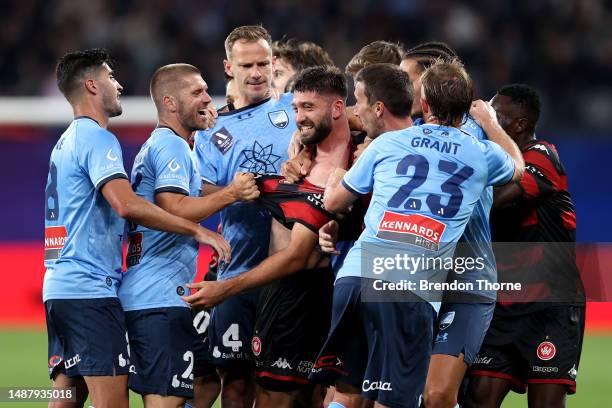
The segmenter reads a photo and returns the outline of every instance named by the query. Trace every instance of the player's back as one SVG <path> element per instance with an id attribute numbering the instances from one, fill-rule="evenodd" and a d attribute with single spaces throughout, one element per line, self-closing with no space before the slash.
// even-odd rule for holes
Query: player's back
<path id="1" fill-rule="evenodd" d="M 115 178 L 127 178 L 124 170 L 120 145 L 114 135 L 101 127 L 92 118 L 80 117 L 74 120 L 60 138 L 52 151 L 45 195 L 45 263 L 46 271 L 42 299 L 68 299 L 114 297 L 121 277 L 121 240 L 124 223 L 102 195 L 100 189 L 105 183 Z"/>
<path id="2" fill-rule="evenodd" d="M 415 256 L 427 253 L 435 257 L 452 257 L 455 244 L 461 236 L 477 202 L 487 186 L 508 182 L 512 177 L 514 165 L 510 157 L 497 145 L 489 141 L 480 141 L 459 129 L 428 124 L 380 135 L 365 151 L 355 166 L 346 175 L 344 181 L 347 188 L 361 194 L 373 188 L 373 195 L 365 219 L 365 229 L 357 243 L 351 251 L 357 254 L 364 242 L 386 244 L 391 243 L 410 244 L 402 247 Z M 338 277 L 361 270 L 357 264 L 359 257 L 349 254 Z"/>
<path id="3" fill-rule="evenodd" d="M 119 296 L 125 311 L 161 307 L 177 306 L 188 307 L 179 297 L 185 293 L 184 285 L 195 278 L 198 249 L 197 241 L 188 236 L 153 230 L 128 222 L 128 248 L 126 262 L 128 268 L 119 291 Z M 155 194 L 168 192 L 191 196 L 199 196 L 201 183 L 188 143 L 168 127 L 160 127 L 155 129 L 136 156 L 131 175 L 132 186 L 136 194 L 155 204 Z"/>
<path id="4" fill-rule="evenodd" d="M 231 182 L 236 172 L 240 171 L 267 174 L 280 174 L 281 164 L 288 159 L 287 150 L 292 135 L 296 128 L 292 106 L 292 94 L 283 94 L 279 100 L 270 99 L 239 109 L 219 114 L 215 127 L 210 130 L 197 132 L 195 138 L 195 149 L 199 171 L 203 181 L 216 185 L 225 186 Z M 234 203 L 221 211 L 222 234 L 232 247 L 232 261 L 227 265 L 219 265 L 219 279 L 225 279 L 236 275 L 256 266 L 268 255 L 268 240 L 270 232 L 270 217 L 267 212 L 251 203 Z"/>

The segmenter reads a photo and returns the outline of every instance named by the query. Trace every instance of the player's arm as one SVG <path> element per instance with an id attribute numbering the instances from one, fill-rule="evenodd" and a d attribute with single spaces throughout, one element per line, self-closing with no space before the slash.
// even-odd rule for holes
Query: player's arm
<path id="1" fill-rule="evenodd" d="M 345 170 L 338 168 L 330 175 L 325 189 L 324 200 L 324 207 L 329 211 L 335 213 L 344 213 L 349 211 L 351 205 L 360 195 L 346 183 L 343 178 L 346 173 Z"/>
<path id="2" fill-rule="evenodd" d="M 229 205 L 237 201 L 248 201 L 256 199 L 259 195 L 259 191 L 256 184 L 252 173 L 246 173 L 238 172 L 230 185 L 202 197 L 194 197 L 174 192 L 161 192 L 156 194 L 155 199 L 157 205 L 170 213 L 195 222 L 199 222 L 205 219 Z"/>
<path id="3" fill-rule="evenodd" d="M 202 186 L 202 195 L 205 196 L 211 195 L 222 190 L 225 186 L 221 186 L 214 184 L 213 184 L 207 181 L 203 181 Z"/>
<path id="4" fill-rule="evenodd" d="M 212 246 L 219 253 L 220 257 L 226 260 L 230 260 L 230 246 L 220 235 L 210 231 L 193 222 L 171 214 L 134 193 L 130 184 L 125 178 L 115 178 L 105 183 L 101 188 L 101 193 L 118 215 L 135 223 L 152 229 L 191 236 L 199 242 Z"/>
<path id="5" fill-rule="evenodd" d="M 524 160 L 521 152 L 516 144 L 498 123 L 495 111 L 488 102 L 478 100 L 473 102 L 470 110 L 470 114 L 484 130 L 490 140 L 498 144 L 502 149 L 508 153 L 514 162 L 514 172 L 511 181 L 519 181 L 523 175 L 524 169 Z"/>
<path id="6" fill-rule="evenodd" d="M 313 232 L 302 224 L 295 223 L 291 233 L 291 239 L 289 245 L 284 249 L 267 258 L 254 268 L 238 276 L 226 280 L 211 282 L 200 282 L 186 285 L 190 288 L 199 290 L 194 295 L 183 297 L 183 300 L 193 307 L 211 307 L 236 294 L 262 286 L 303 269 L 306 265 L 308 260 L 318 241 L 318 235 Z"/>
<path id="7" fill-rule="evenodd" d="M 502 186 L 494 188 L 493 201 L 493 208 L 501 208 L 505 207 L 521 198 L 523 191 L 517 183 L 513 182 Z"/>

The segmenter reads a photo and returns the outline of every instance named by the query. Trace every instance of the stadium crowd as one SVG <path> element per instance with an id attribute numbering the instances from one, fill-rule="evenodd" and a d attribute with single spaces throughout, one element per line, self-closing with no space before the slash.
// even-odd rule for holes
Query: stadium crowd
<path id="1" fill-rule="evenodd" d="M 49 374 L 56 388 L 77 387 L 77 406 L 89 395 L 94 406 L 126 406 L 128 388 L 142 395 L 145 407 L 210 406 L 219 395 L 222 407 L 455 407 L 498 407 L 510 390 L 528 394 L 530 406 L 564 406 L 566 395 L 575 392 L 585 316 L 585 299 L 574 255 L 576 220 L 563 166 L 553 145 L 534 136 L 542 107 L 538 93 L 531 86 L 517 84 L 500 86 L 489 103 L 475 97 L 474 82 L 456 51 L 445 43 L 428 41 L 405 50 L 400 44 L 377 40 L 359 48 L 341 72 L 325 49 L 311 41 L 274 40 L 263 26 L 238 26 L 225 39 L 224 77 L 227 106 L 214 108 L 201 70 L 188 63 L 165 64 L 154 71 L 148 87 L 159 122 L 137 155 L 129 178 L 124 169 L 120 144 L 107 127 L 110 119 L 123 113 L 120 98 L 124 89 L 116 77 L 121 69 L 103 49 L 68 52 L 56 66 L 56 85 L 74 109 L 74 119 L 52 150 L 45 194 L 45 276 L 43 289 L 49 345 Z M 211 245 L 215 253 L 204 282 L 194 282 L 199 244 Z M 198 223 L 220 211 L 219 234 L 205 229 Z M 492 241 L 530 244 L 493 252 Z M 355 104 L 347 105 L 348 78 L 353 79 Z M 126 271 L 122 272 L 121 243 L 127 244 Z"/>
<path id="2" fill-rule="evenodd" d="M 52 63 L 67 50 L 106 45 L 122 67 L 126 95 L 147 95 L 149 77 L 158 66 L 174 61 L 190 61 L 203 70 L 209 79 L 211 94 L 223 94 L 222 76 L 218 67 L 224 51 L 219 45 L 232 27 L 248 23 L 263 23 L 275 38 L 285 35 L 315 42 L 333 51 L 334 62 L 343 67 L 361 45 L 380 39 L 399 41 L 407 45 L 434 39 L 451 43 L 465 61 L 477 85 L 477 96 L 490 95 L 499 83 L 526 82 L 539 89 L 548 108 L 542 120 L 543 125 L 552 130 L 602 130 L 610 127 L 612 104 L 611 80 L 607 72 L 612 62 L 612 10 L 609 2 L 601 0 L 546 0 L 531 2 L 494 2 L 483 0 L 449 1 L 401 0 L 334 2 L 263 1 L 201 2 L 194 1 L 96 0 L 84 2 L 65 0 L 26 0 L 0 3 L 0 96 L 56 94 Z M 563 105 L 555 101 L 574 101 Z"/>

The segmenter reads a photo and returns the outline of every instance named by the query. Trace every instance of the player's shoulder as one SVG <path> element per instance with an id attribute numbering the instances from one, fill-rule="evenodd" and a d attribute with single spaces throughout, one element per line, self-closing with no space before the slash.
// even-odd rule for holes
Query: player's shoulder
<path id="1" fill-rule="evenodd" d="M 102 127 L 94 120 L 90 118 L 80 117 L 73 120 L 74 132 L 74 136 L 78 142 L 78 146 L 95 146 L 99 144 L 118 143 L 117 137 L 110 131 Z"/>
<path id="2" fill-rule="evenodd" d="M 541 154 L 550 157 L 557 156 L 557 151 L 555 146 L 551 143 L 547 141 L 539 139 L 535 139 L 527 144 L 522 150 L 523 154 L 529 152 Z"/>
<path id="3" fill-rule="evenodd" d="M 564 173 L 563 166 L 555 145 L 547 141 L 539 139 L 535 139 L 522 148 L 522 152 L 525 162 L 543 167 L 550 166 L 551 163 L 558 173 Z"/>
<path id="4" fill-rule="evenodd" d="M 156 148 L 163 149 L 174 149 L 183 151 L 184 150 L 189 150 L 189 145 L 186 140 L 177 134 L 171 129 L 166 127 L 158 127 L 153 130 L 149 139 L 148 138 L 148 143 L 152 146 Z"/>

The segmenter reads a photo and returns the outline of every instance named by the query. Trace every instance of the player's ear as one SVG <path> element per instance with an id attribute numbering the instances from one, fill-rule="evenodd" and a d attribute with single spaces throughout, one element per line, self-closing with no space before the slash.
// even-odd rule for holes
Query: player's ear
<path id="1" fill-rule="evenodd" d="M 525 118 L 519 118 L 514 121 L 514 126 L 516 133 L 522 133 L 526 131 L 529 125 L 528 120 Z"/>
<path id="2" fill-rule="evenodd" d="M 178 107 L 176 103 L 176 101 L 174 97 L 169 95 L 164 95 L 162 99 L 162 103 L 165 109 L 170 112 L 172 113 L 176 112 Z"/>
<path id="3" fill-rule="evenodd" d="M 335 120 L 342 116 L 343 113 L 345 109 L 345 105 L 343 100 L 341 99 L 337 99 L 333 101 L 332 110 L 332 118 Z"/>
<path id="4" fill-rule="evenodd" d="M 429 112 L 429 107 L 428 103 L 425 99 L 421 98 L 420 97 L 420 102 L 424 118 L 428 116 Z"/>
<path id="5" fill-rule="evenodd" d="M 383 113 L 384 113 L 385 109 L 384 103 L 381 101 L 377 101 L 375 104 L 375 106 L 374 111 L 377 117 L 378 118 L 382 117 Z"/>
<path id="6" fill-rule="evenodd" d="M 233 77 L 233 74 L 231 70 L 231 63 L 228 59 L 224 59 L 223 61 L 224 69 L 225 72 L 228 76 Z"/>
<path id="7" fill-rule="evenodd" d="M 98 93 L 98 91 L 97 87 L 95 83 L 95 80 L 90 78 L 85 80 L 84 83 L 85 90 L 89 93 L 94 95 Z"/>

